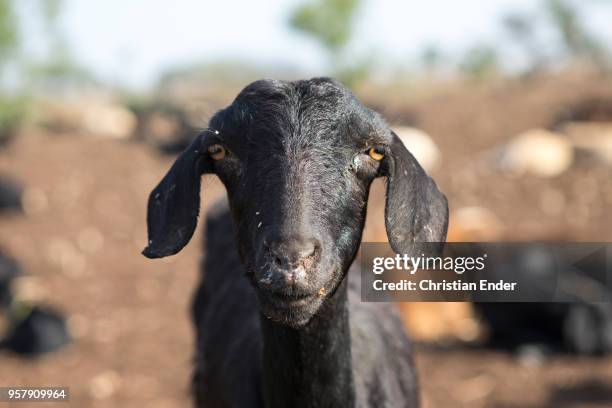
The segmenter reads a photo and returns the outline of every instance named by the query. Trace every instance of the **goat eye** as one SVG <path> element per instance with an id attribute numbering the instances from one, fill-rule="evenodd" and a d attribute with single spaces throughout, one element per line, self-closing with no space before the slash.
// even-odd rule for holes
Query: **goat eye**
<path id="1" fill-rule="evenodd" d="M 226 155 L 226 150 L 222 145 L 218 144 L 214 144 L 210 146 L 207 149 L 210 156 L 213 160 L 219 160 L 223 159 Z"/>
<path id="2" fill-rule="evenodd" d="M 371 158 L 377 161 L 381 161 L 384 157 L 385 153 L 383 148 L 379 146 L 377 147 L 373 147 L 369 149 L 368 153 Z"/>

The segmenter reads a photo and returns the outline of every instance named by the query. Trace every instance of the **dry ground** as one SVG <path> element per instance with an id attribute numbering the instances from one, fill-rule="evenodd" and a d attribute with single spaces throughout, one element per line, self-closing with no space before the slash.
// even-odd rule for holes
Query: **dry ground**
<path id="1" fill-rule="evenodd" d="M 146 242 L 145 211 L 146 196 L 172 162 L 138 144 L 68 135 L 54 136 L 30 130 L 0 155 L 0 172 L 14 175 L 28 186 L 25 216 L 0 217 L 0 245 L 16 257 L 30 276 L 19 288 L 23 296 L 43 301 L 65 312 L 76 341 L 63 351 L 31 361 L 0 353 L 0 385 L 70 386 L 72 407 L 170 407 L 187 406 L 193 335 L 188 318 L 188 307 L 197 277 L 200 236 L 179 256 L 153 262 L 138 254 Z M 517 180 L 493 174 L 482 165 L 486 152 L 523 129 L 545 124 L 562 104 L 579 98 L 581 94 L 603 93 L 606 88 L 592 82 L 576 91 L 576 84 L 508 87 L 464 95 L 449 93 L 427 97 L 418 103 L 412 99 L 394 102 L 412 107 L 421 125 L 438 140 L 445 160 L 435 174 L 454 208 L 466 205 L 485 205 L 498 214 L 514 236 L 534 234 L 563 236 L 569 239 L 609 240 L 612 193 L 609 168 L 586 163 L 551 181 L 528 178 Z M 504 353 L 459 347 L 444 349 L 421 346 L 417 358 L 426 407 L 612 407 L 612 358 L 556 357 L 544 363 L 524 362 Z M 558 190 L 566 199 L 560 212 L 548 214 L 541 191 Z M 204 207 L 223 194 L 216 181 L 205 179 Z M 381 229 L 370 223 L 368 238 L 380 239 Z M 378 203 L 370 215 L 371 221 L 380 222 L 381 209 Z M 403 117 L 390 106 L 387 113 L 399 121 Z M 584 207 L 589 210 L 577 218 L 572 212 Z M 431 313 L 421 319 L 435 320 L 439 317 Z M 592 189 L 586 201 L 581 191 Z"/>

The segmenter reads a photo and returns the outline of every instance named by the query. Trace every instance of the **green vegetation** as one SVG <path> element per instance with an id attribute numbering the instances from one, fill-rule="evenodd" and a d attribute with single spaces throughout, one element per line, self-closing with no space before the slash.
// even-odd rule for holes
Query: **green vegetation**
<path id="1" fill-rule="evenodd" d="M 12 2 L 9 0 L 0 0 L 0 86 L 2 85 L 4 76 L 9 65 L 11 58 L 16 51 L 19 43 L 17 26 Z M 25 103 L 22 98 L 17 98 L 5 94 L 0 87 L 0 144 L 5 143 L 13 134 L 16 128 L 18 128 L 25 114 Z"/>
<path id="2" fill-rule="evenodd" d="M 500 70 L 497 52 L 493 47 L 486 45 L 480 45 L 469 49 L 460 65 L 461 71 L 470 79 L 477 81 L 481 81 L 493 78 L 495 75 L 499 74 Z"/>
<path id="3" fill-rule="evenodd" d="M 56 93 L 69 87 L 95 82 L 89 72 L 75 64 L 70 54 L 68 45 L 57 23 L 64 3 L 60 0 L 0 0 L 0 139 L 5 140 L 16 131 L 27 117 L 30 108 L 29 95 L 33 93 Z M 19 11 L 21 7 L 28 7 L 28 18 L 37 18 L 46 35 L 46 55 L 39 59 L 32 59 L 23 48 L 21 18 Z M 31 10 L 39 12 L 32 15 Z"/>
<path id="4" fill-rule="evenodd" d="M 579 3 L 569 0 L 541 0 L 539 9 L 534 13 L 526 13 L 520 10 L 515 10 L 505 15 L 501 22 L 503 28 L 514 45 L 518 47 L 526 57 L 527 65 L 524 73 L 530 74 L 545 72 L 554 65 L 558 67 L 562 65 L 571 66 L 576 63 L 590 65 L 602 73 L 610 72 L 610 49 L 588 29 L 582 12 L 593 2 L 586 1 Z M 497 49 L 490 46 L 476 46 L 469 49 L 464 56 L 459 66 L 461 70 L 468 78 L 481 80 L 493 77 L 495 73 L 501 70 L 500 60 Z M 551 47 L 550 42 L 543 34 L 547 30 L 558 33 L 558 43 Z M 541 44 L 547 44 L 546 48 Z"/>
<path id="5" fill-rule="evenodd" d="M 1 69 L 3 68 L 3 61 L 6 61 L 15 50 L 18 43 L 17 28 L 13 9 L 12 9 L 10 0 L 0 0 L 0 74 L 2 73 Z"/>
<path id="6" fill-rule="evenodd" d="M 290 27 L 317 42 L 327 57 L 330 74 L 353 87 L 370 77 L 376 65 L 384 60 L 387 78 L 397 83 L 410 81 L 435 80 L 458 73 L 468 80 L 480 82 L 515 74 L 517 65 L 526 69 L 518 75 L 549 72 L 552 67 L 572 66 L 577 63 L 597 68 L 601 73 L 610 73 L 611 61 L 610 46 L 598 38 L 585 19 L 589 7 L 605 7 L 605 0 L 581 0 L 538 0 L 536 9 L 511 9 L 499 22 L 507 41 L 502 45 L 492 42 L 477 43 L 463 51 L 442 49 L 435 41 L 423 45 L 410 60 L 400 61 L 397 67 L 390 67 L 384 58 L 361 59 L 352 53 L 356 18 L 363 4 L 370 0 L 304 0 L 289 14 L 287 23 Z M 90 72 L 76 64 L 71 54 L 69 44 L 58 23 L 65 3 L 61 0 L 0 0 L 0 129 L 15 129 L 27 114 L 27 95 L 36 94 L 58 95 L 71 90 L 81 90 L 84 85 L 99 85 Z M 223 60 L 208 61 L 204 64 L 195 64 L 170 70 L 160 80 L 156 91 L 159 97 L 167 98 L 174 88 L 190 94 L 189 82 L 206 84 L 205 94 L 221 94 L 229 89 L 237 89 L 245 83 L 258 78 L 271 76 L 288 79 L 304 75 L 291 66 L 268 65 L 261 61 Z M 26 17 L 40 30 L 45 33 L 42 51 L 33 58 L 24 47 L 23 21 Z M 516 55 L 517 49 L 525 58 L 517 58 L 518 64 L 504 64 Z"/>
<path id="7" fill-rule="evenodd" d="M 352 36 L 355 16 L 362 0 L 310 0 L 300 6 L 293 12 L 289 22 L 293 28 L 315 39 L 327 50 L 331 67 L 337 77 L 346 84 L 350 86 L 367 76 L 369 71 L 369 64 L 365 62 L 355 63 L 354 59 L 351 63 L 344 62 L 346 48 Z"/>
<path id="8" fill-rule="evenodd" d="M 507 14 L 499 23 L 513 44 L 525 55 L 526 64 L 524 73 L 542 73 L 552 66 L 562 64 L 571 65 L 577 62 L 589 64 L 602 72 L 609 72 L 611 63 L 609 49 L 589 29 L 581 12 L 590 5 L 588 1 L 580 2 L 569 0 L 541 0 L 538 9 L 534 12 L 527 13 L 521 10 L 514 10 Z M 328 54 L 332 73 L 350 86 L 369 76 L 371 65 L 363 62 L 355 62 L 354 58 L 349 61 L 347 47 L 352 37 L 355 17 L 362 2 L 358 0 L 306 0 L 303 4 L 297 7 L 290 16 L 289 21 L 290 26 L 317 41 Z M 509 74 L 501 62 L 506 55 L 505 50 L 500 49 L 494 44 L 475 44 L 467 49 L 454 63 L 445 51 L 433 43 L 423 47 L 418 57 L 420 71 L 429 75 L 435 75 L 443 71 L 440 67 L 452 65 L 468 79 L 475 81 L 484 81 Z M 552 30 L 558 33 L 558 43 L 563 52 L 554 52 L 560 48 L 550 45 L 550 40 L 545 36 Z"/>
<path id="9" fill-rule="evenodd" d="M 607 70 L 609 61 L 607 51 L 601 42 L 587 30 L 577 8 L 573 6 L 566 0 L 545 0 L 545 9 L 559 32 L 563 41 L 563 44 L 570 59 L 579 60 L 581 59 L 590 61 L 603 71 Z"/>
<path id="10" fill-rule="evenodd" d="M 437 45 L 433 44 L 429 44 L 423 48 L 420 54 L 421 67 L 429 74 L 434 73 L 445 63 L 446 57 L 443 51 Z"/>
<path id="11" fill-rule="evenodd" d="M 355 14 L 361 0 L 314 0 L 302 5 L 295 10 L 291 18 L 290 23 L 293 27 L 313 37 L 322 43 L 330 52 L 333 56 L 337 56 L 347 44 L 352 34 L 352 27 Z"/>

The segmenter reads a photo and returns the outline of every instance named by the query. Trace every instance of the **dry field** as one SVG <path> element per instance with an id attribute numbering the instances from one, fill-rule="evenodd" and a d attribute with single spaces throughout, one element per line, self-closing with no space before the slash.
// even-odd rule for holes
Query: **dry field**
<path id="1" fill-rule="evenodd" d="M 0 385 L 70 386 L 72 407 L 171 407 L 188 405 L 193 334 L 188 317 L 188 308 L 197 277 L 201 236 L 178 256 L 154 262 L 139 255 L 146 241 L 145 208 L 147 195 L 171 163 L 171 158 L 163 157 L 141 144 L 85 137 L 77 134 L 54 135 L 34 130 L 24 132 L 9 148 L 0 153 L 0 173 L 9 173 L 27 185 L 26 214 L 0 218 L 0 246 L 17 258 L 29 276 L 18 287 L 21 294 L 65 312 L 75 343 L 61 351 L 35 360 L 24 360 L 4 353 L 0 354 Z M 442 162 L 433 174 L 449 198 L 452 211 L 467 206 L 483 206 L 496 214 L 504 239 L 523 239 L 535 237 L 575 240 L 606 241 L 610 239 L 612 199 L 611 167 L 581 159 L 563 175 L 550 179 L 508 177 L 491 169 L 490 152 L 525 129 L 548 125 L 556 113 L 567 105 L 593 95 L 612 95 L 612 84 L 568 79 L 549 83 L 504 85 L 475 92 L 453 90 L 390 100 L 382 109 L 393 122 L 407 121 L 407 111 L 417 118 L 417 125 L 432 135 L 442 151 Z M 545 361 L 518 359 L 513 355 L 465 346 L 440 347 L 425 344 L 419 347 L 417 359 L 423 391 L 424 407 L 436 408 L 461 407 L 612 407 L 612 358 L 558 356 Z M 403 307 L 422 328 L 452 326 L 452 319 L 433 308 Z M 384 239 L 382 228 L 382 185 L 376 186 L 365 238 L 372 240 Z M 205 208 L 224 194 L 216 180 L 205 178 L 202 197 Z M 457 239 L 470 239 L 456 222 L 452 232 Z M 551 197 L 563 202 L 550 211 Z M 368 97 L 376 105 L 385 98 Z"/>

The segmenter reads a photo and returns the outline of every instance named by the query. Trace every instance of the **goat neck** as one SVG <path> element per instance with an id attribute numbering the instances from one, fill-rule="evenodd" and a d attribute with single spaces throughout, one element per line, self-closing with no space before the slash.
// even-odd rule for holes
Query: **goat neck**
<path id="1" fill-rule="evenodd" d="M 264 342 L 263 365 L 263 392 L 266 407 L 274 408 L 299 407 L 323 407 L 354 406 L 355 396 L 351 358 L 351 347 L 347 293 L 347 279 L 345 278 L 336 291 L 322 306 L 319 312 L 302 328 L 294 329 L 272 321 L 263 316 L 261 317 Z"/>

